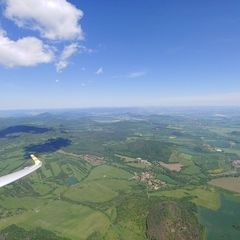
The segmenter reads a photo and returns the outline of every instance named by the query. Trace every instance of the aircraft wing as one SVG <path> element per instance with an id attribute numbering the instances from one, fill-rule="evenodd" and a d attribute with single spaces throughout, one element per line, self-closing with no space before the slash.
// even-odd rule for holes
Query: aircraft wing
<path id="1" fill-rule="evenodd" d="M 27 175 L 35 171 L 42 166 L 42 162 L 36 157 L 32 154 L 31 157 L 34 162 L 34 165 L 27 167 L 26 167 L 23 169 L 9 174 L 4 176 L 0 177 L 0 187 L 2 187 L 15 181 L 22 178 Z"/>

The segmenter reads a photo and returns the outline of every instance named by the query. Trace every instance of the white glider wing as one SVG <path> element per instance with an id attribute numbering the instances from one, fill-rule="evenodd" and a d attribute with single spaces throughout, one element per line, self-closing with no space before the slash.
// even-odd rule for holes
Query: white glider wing
<path id="1" fill-rule="evenodd" d="M 34 162 L 34 165 L 27 167 L 26 167 L 23 169 L 9 174 L 4 176 L 0 177 L 0 187 L 2 187 L 15 181 L 22 178 L 27 175 L 35 171 L 42 166 L 42 162 L 36 157 L 32 154 L 31 157 Z"/>

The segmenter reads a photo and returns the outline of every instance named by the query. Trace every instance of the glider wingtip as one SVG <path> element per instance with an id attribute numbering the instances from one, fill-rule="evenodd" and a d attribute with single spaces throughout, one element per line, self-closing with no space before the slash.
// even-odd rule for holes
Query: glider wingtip
<path id="1" fill-rule="evenodd" d="M 41 161 L 33 154 L 30 155 L 30 156 L 35 163 Z"/>

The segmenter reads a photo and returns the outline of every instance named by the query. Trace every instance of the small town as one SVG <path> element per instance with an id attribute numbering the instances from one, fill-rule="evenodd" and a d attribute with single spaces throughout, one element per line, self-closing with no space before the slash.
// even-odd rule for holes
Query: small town
<path id="1" fill-rule="evenodd" d="M 235 160 L 233 161 L 232 162 L 232 166 L 236 168 L 239 168 L 240 166 L 240 160 Z"/>
<path id="2" fill-rule="evenodd" d="M 135 172 L 135 176 L 131 178 L 140 182 L 144 182 L 147 183 L 150 188 L 154 190 L 157 190 L 167 185 L 166 184 L 166 183 L 162 181 L 158 180 L 160 179 L 155 179 L 152 173 L 148 172 L 143 172 L 140 174 L 136 174 Z"/>

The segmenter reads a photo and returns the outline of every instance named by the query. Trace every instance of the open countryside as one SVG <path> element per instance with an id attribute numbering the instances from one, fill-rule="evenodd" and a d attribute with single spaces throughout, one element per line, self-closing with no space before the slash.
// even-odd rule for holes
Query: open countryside
<path id="1" fill-rule="evenodd" d="M 0 133 L 2 174 L 12 171 L 30 163 L 30 154 L 35 154 L 43 163 L 42 168 L 20 181 L 1 189 L 1 195 L 0 199 L 1 211 L 0 227 L 2 234 L 17 234 L 20 230 L 27 236 L 31 234 L 53 236 L 72 240 L 85 239 L 129 239 L 143 239 L 156 237 L 169 238 L 173 237 L 175 232 L 180 239 L 186 239 L 186 234 L 192 239 L 208 239 L 209 233 L 212 237 L 221 233 L 220 227 L 216 233 L 210 232 L 209 223 L 205 216 L 219 213 L 219 217 L 226 218 L 220 212 L 224 211 L 223 201 L 231 205 L 231 201 L 240 203 L 239 188 L 239 168 L 232 165 L 232 161 L 240 157 L 231 150 L 238 149 L 238 136 L 234 138 L 237 145 L 228 145 L 232 131 L 228 128 L 235 127 L 234 122 L 238 122 L 238 117 L 233 116 L 231 126 L 227 120 L 218 124 L 218 119 L 205 113 L 206 117 L 199 118 L 198 122 L 208 121 L 208 127 L 200 125 L 196 127 L 191 118 L 195 118 L 194 114 L 189 118 L 174 115 L 166 117 L 160 116 L 150 116 L 144 113 L 138 116 L 138 121 L 130 114 L 127 120 L 121 118 L 126 115 L 123 108 L 123 114 L 115 115 L 109 112 L 107 117 L 113 121 L 98 121 L 102 118 L 97 112 L 95 116 L 89 116 L 90 121 L 86 122 L 86 116 L 82 117 L 81 112 L 75 113 L 72 119 L 65 120 L 66 115 L 50 114 L 52 120 L 57 118 L 62 128 L 55 127 L 43 115 L 21 119 L 21 125 L 14 125 L 22 118 L 2 118 Z M 224 231 L 228 233 L 234 232 L 235 236 L 239 236 L 237 219 L 233 224 L 224 227 Z M 162 214 L 158 215 L 157 211 L 162 208 L 169 209 L 169 215 Z M 173 118 L 179 120 L 177 124 L 168 128 Z M 219 135 L 212 127 L 218 125 Z M 174 133 L 178 138 L 169 139 Z M 228 197 L 224 197 L 225 193 L 224 189 L 228 191 Z M 222 148 L 221 152 L 211 149 Z M 224 136 L 222 133 L 224 129 L 228 129 Z M 216 141 L 216 136 L 219 136 L 220 142 Z M 210 147 L 210 141 L 212 148 L 206 147 L 206 142 Z M 176 130 L 180 125 L 182 130 Z M 166 227 L 167 221 L 171 227 Z M 215 226 L 215 222 L 210 223 Z"/>

